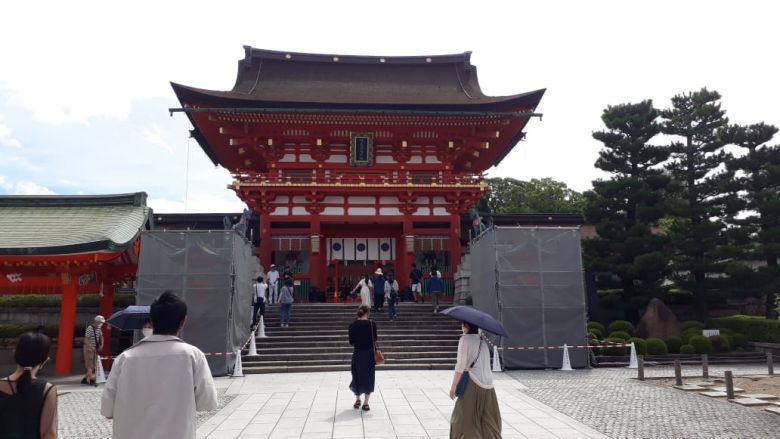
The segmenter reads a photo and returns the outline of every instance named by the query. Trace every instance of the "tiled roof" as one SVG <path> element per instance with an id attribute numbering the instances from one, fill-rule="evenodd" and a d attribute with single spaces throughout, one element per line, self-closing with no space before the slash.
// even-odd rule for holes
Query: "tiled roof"
<path id="1" fill-rule="evenodd" d="M 98 196 L 0 196 L 0 255 L 56 255 L 92 252 L 117 251 L 131 245 L 141 230 L 145 228 L 151 209 L 146 206 L 146 193 L 130 194 Z"/>

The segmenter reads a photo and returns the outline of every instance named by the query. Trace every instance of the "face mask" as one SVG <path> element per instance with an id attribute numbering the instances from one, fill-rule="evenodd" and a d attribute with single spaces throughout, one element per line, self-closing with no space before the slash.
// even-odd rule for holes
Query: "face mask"
<path id="1" fill-rule="evenodd" d="M 153 334 L 153 329 L 151 328 L 143 328 L 142 331 L 143 336 L 146 337 L 147 337 Z"/>

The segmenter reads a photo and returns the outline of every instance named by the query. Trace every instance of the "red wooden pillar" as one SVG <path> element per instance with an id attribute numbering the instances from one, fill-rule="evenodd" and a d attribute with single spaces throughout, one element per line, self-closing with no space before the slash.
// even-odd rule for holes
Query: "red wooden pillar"
<path id="1" fill-rule="evenodd" d="M 322 291 L 324 288 L 324 281 L 321 276 L 325 273 L 324 266 L 324 260 L 323 253 L 325 244 L 321 234 L 321 225 L 319 213 L 312 213 L 310 220 L 310 238 L 311 242 L 310 263 L 309 271 L 311 278 L 311 283 L 310 287 L 316 287 Z M 319 242 L 319 248 L 314 248 L 315 242 Z"/>
<path id="2" fill-rule="evenodd" d="M 269 270 L 270 264 L 274 262 L 271 260 L 272 252 L 271 225 L 270 216 L 270 212 L 261 212 L 260 217 L 260 238 L 259 259 L 265 271 Z"/>
<path id="3" fill-rule="evenodd" d="M 58 375 L 66 375 L 71 373 L 73 343 L 74 339 L 74 327 L 76 318 L 77 304 L 77 283 L 69 273 L 61 273 L 62 287 L 62 297 L 60 321 L 57 343 L 57 350 L 55 362 L 55 373 Z"/>
<path id="4" fill-rule="evenodd" d="M 404 289 L 410 287 L 409 276 L 411 269 L 411 265 L 414 260 L 414 250 L 408 251 L 407 246 L 407 237 L 409 236 L 413 237 L 412 223 L 410 213 L 405 213 L 403 223 L 402 232 L 397 249 L 398 258 L 397 259 L 396 277 L 399 283 L 399 288 Z"/>
<path id="5" fill-rule="evenodd" d="M 110 317 L 113 312 L 114 289 L 112 283 L 106 288 L 103 280 L 101 278 L 101 284 L 102 296 L 100 297 L 99 308 L 99 313 L 107 319 Z M 111 330 L 109 325 L 105 324 L 102 327 L 104 344 L 103 348 L 100 352 L 101 357 L 111 357 Z M 107 361 L 103 363 L 104 369 L 110 362 Z"/>
<path id="6" fill-rule="evenodd" d="M 450 226 L 450 235 L 449 244 L 450 250 L 451 278 L 454 288 L 454 281 L 457 268 L 461 260 L 461 255 L 462 247 L 460 241 L 460 215 L 456 213 L 451 215 Z"/>

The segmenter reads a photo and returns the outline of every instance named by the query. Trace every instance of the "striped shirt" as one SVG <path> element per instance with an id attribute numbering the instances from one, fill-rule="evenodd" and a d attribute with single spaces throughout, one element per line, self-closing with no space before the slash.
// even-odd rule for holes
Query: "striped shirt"
<path id="1" fill-rule="evenodd" d="M 86 329 L 85 334 L 85 338 L 84 343 L 92 347 L 97 348 L 102 337 L 102 332 L 96 329 L 93 325 L 89 325 Z"/>

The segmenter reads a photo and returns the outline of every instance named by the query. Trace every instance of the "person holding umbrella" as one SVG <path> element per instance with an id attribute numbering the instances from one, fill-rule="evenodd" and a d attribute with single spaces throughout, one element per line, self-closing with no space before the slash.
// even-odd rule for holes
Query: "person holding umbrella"
<path id="1" fill-rule="evenodd" d="M 490 363 L 490 347 L 480 334 L 480 323 L 484 329 L 496 334 L 506 336 L 506 332 L 502 325 L 490 315 L 468 306 L 457 306 L 443 310 L 442 314 L 461 320 L 463 333 L 459 341 L 456 365 L 449 395 L 452 399 L 458 398 L 451 416 L 450 438 L 472 438 L 493 439 L 502 437 L 502 424 L 500 411 L 495 390 L 493 386 L 493 378 Z"/>

